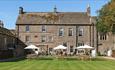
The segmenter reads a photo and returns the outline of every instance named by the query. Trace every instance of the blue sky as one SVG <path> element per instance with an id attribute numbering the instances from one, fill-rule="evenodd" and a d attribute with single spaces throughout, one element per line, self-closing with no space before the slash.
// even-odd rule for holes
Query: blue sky
<path id="1" fill-rule="evenodd" d="M 58 11 L 61 12 L 85 12 L 88 4 L 90 4 L 91 10 L 91 14 L 92 16 L 96 16 L 96 11 L 100 9 L 104 4 L 109 3 L 107 2 L 111 0 L 0 0 L 0 21 L 1 19 L 4 23 L 4 27 L 8 28 L 9 29 L 14 29 L 15 27 L 16 20 L 18 15 L 18 10 L 21 5 L 23 7 L 25 11 L 30 12 L 49 12 L 53 11 L 54 6 L 56 5 Z"/>

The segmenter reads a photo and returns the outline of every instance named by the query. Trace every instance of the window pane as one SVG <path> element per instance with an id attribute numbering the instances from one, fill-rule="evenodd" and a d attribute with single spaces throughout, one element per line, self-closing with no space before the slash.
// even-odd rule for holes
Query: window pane
<path id="1" fill-rule="evenodd" d="M 25 42 L 29 42 L 30 38 L 31 37 L 27 36 L 26 35 Z"/>
<path id="2" fill-rule="evenodd" d="M 46 26 L 44 24 L 42 27 L 42 32 L 46 32 Z"/>
<path id="3" fill-rule="evenodd" d="M 107 35 L 105 34 L 100 34 L 100 40 L 106 40 L 107 39 Z"/>
<path id="4" fill-rule="evenodd" d="M 45 36 L 41 36 L 41 42 L 46 42 L 46 37 Z"/>
<path id="5" fill-rule="evenodd" d="M 83 29 L 81 28 L 79 28 L 79 36 L 83 36 Z"/>
<path id="6" fill-rule="evenodd" d="M 68 36 L 73 36 L 73 29 L 71 28 L 69 28 L 68 32 Z"/>
<path id="7" fill-rule="evenodd" d="M 70 52 L 73 52 L 73 46 L 70 46 Z"/>
<path id="8" fill-rule="evenodd" d="M 26 32 L 30 31 L 29 30 L 29 25 L 26 25 Z"/>
<path id="9" fill-rule="evenodd" d="M 67 43 L 65 42 L 64 41 L 63 46 L 67 47 Z"/>
<path id="10" fill-rule="evenodd" d="M 64 36 L 64 30 L 65 29 L 61 28 L 59 30 L 59 36 Z"/>
<path id="11" fill-rule="evenodd" d="M 84 46 L 84 43 L 78 43 L 78 46 Z"/>
<path id="12" fill-rule="evenodd" d="M 50 36 L 49 35 L 48 42 L 53 42 L 53 38 L 54 37 Z"/>

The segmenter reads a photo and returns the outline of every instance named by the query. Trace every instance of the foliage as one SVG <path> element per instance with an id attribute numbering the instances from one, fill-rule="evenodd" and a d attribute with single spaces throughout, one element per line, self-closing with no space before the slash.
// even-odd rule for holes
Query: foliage
<path id="1" fill-rule="evenodd" d="M 112 32 L 114 30 L 113 25 L 114 23 L 115 25 L 115 0 L 111 0 L 110 2 L 102 7 L 101 10 L 98 11 L 99 14 L 97 18 L 97 22 L 96 27 L 97 25 L 97 30 L 100 32 L 107 33 L 108 32 Z"/>

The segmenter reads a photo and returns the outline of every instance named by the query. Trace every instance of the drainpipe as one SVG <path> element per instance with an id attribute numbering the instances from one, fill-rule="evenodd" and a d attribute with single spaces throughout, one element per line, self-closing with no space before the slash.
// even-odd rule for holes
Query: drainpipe
<path id="1" fill-rule="evenodd" d="M 76 48 L 78 45 L 77 46 L 78 43 L 78 26 L 76 24 Z"/>
<path id="2" fill-rule="evenodd" d="M 93 38 L 92 42 L 92 46 L 94 47 L 94 23 L 92 23 L 93 28 L 92 37 L 93 35 L 92 40 Z"/>
<path id="3" fill-rule="evenodd" d="M 98 53 L 99 41 L 98 36 L 98 32 L 96 28 L 96 52 Z"/>

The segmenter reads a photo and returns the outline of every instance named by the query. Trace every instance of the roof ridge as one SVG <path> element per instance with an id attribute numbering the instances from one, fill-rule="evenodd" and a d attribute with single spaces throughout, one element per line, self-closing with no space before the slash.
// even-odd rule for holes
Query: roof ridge
<path id="1" fill-rule="evenodd" d="M 55 13 L 53 12 L 25 12 L 26 14 L 33 13 Z M 87 13 L 85 12 L 56 12 L 59 13 Z"/>

